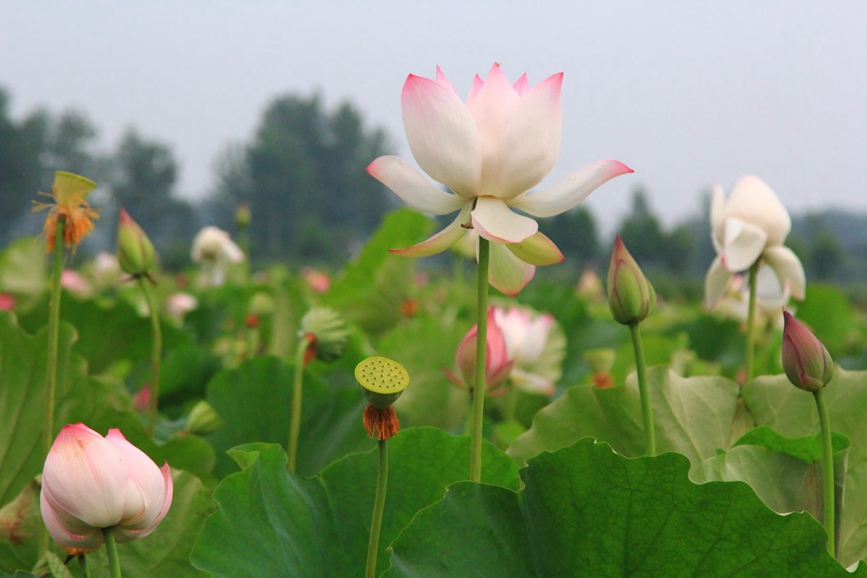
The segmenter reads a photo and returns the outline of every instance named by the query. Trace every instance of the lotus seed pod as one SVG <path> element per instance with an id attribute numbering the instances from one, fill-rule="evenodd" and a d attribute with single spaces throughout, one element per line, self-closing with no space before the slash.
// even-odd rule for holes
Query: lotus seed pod
<path id="1" fill-rule="evenodd" d="M 303 337 L 313 335 L 313 345 L 316 357 L 323 361 L 329 362 L 339 358 L 345 353 L 348 342 L 348 329 L 344 321 L 337 312 L 329 308 L 313 308 L 301 319 L 300 336 Z"/>
<path id="2" fill-rule="evenodd" d="M 379 409 L 385 408 L 391 405 L 398 399 L 409 383 L 409 374 L 401 364 L 386 358 L 377 356 L 365 359 L 356 366 L 355 376 L 370 404 Z"/>

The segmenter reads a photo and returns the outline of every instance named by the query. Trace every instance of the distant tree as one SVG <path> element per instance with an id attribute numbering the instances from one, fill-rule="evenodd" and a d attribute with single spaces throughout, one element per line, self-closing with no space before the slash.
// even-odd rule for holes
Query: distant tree
<path id="1" fill-rule="evenodd" d="M 386 152 L 386 136 L 381 130 L 365 128 L 361 115 L 352 105 L 345 103 L 331 113 L 325 110 L 319 94 L 308 98 L 290 95 L 277 98 L 266 109 L 257 132 L 247 151 L 248 174 L 238 168 L 228 174 L 230 183 L 223 183 L 224 189 L 245 192 L 249 197 L 253 222 L 251 233 L 253 244 L 271 258 L 301 257 L 302 251 L 305 258 L 346 258 L 354 244 L 360 243 L 378 223 L 387 207 L 388 200 L 381 185 L 365 173 L 365 166 L 375 158 Z M 238 185 L 248 177 L 248 185 Z"/>
<path id="2" fill-rule="evenodd" d="M 653 265 L 662 266 L 665 261 L 665 253 L 668 249 L 664 233 L 659 220 L 651 210 L 647 192 L 643 187 L 637 187 L 633 192 L 631 211 L 622 222 L 619 228 L 619 233 L 626 247 L 640 265 L 644 267 Z"/>
<path id="3" fill-rule="evenodd" d="M 583 266 L 592 266 L 599 259 L 601 252 L 596 221 L 591 211 L 586 206 L 580 206 L 574 209 L 556 216 L 550 219 L 540 221 L 540 229 L 556 244 L 567 259 L 577 259 L 581 261 Z"/>
<path id="4" fill-rule="evenodd" d="M 39 152 L 41 148 L 43 129 L 42 116 L 31 116 L 18 125 L 9 116 L 10 97 L 6 91 L 0 88 L 0 242 L 7 243 L 18 234 L 18 230 L 27 225 L 23 221 L 36 221 L 25 218 L 32 208 L 32 201 L 36 199 L 36 194 L 40 187 L 40 171 Z M 30 227 L 30 232 L 35 232 L 36 227 Z"/>

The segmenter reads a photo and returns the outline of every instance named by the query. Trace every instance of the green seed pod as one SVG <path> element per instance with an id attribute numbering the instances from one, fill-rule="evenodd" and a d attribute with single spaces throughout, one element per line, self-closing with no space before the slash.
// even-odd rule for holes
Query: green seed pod
<path id="1" fill-rule="evenodd" d="M 379 409 L 385 408 L 391 405 L 398 399 L 409 383 L 409 375 L 403 365 L 384 357 L 375 356 L 365 359 L 355 367 L 355 377 L 360 385 L 365 396 L 370 404 Z"/>
<path id="2" fill-rule="evenodd" d="M 189 432 L 200 435 L 207 435 L 213 433 L 223 426 L 224 422 L 214 408 L 206 400 L 201 400 L 194 405 L 187 417 L 185 429 Z"/>
<path id="3" fill-rule="evenodd" d="M 300 333 L 301 338 L 311 334 L 315 339 L 316 358 L 328 362 L 336 360 L 345 353 L 348 342 L 348 329 L 345 323 L 338 313 L 332 309 L 317 307 L 307 312 L 301 320 Z"/>

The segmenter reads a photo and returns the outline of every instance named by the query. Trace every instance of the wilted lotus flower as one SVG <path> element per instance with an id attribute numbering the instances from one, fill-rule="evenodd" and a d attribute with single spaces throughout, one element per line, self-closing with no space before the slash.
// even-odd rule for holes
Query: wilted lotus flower
<path id="1" fill-rule="evenodd" d="M 119 430 L 111 429 L 105 438 L 85 425 L 80 423 L 65 426 L 55 440 L 46 459 L 43 471 L 40 503 L 42 516 L 51 536 L 62 548 L 98 549 L 104 540 L 102 530 L 113 526 L 118 543 L 134 540 L 149 535 L 167 514 L 172 500 L 173 484 L 168 463 L 161 469 L 145 454 L 126 440 Z"/>
<path id="2" fill-rule="evenodd" d="M 791 220 L 788 213 L 772 189 L 759 178 L 750 174 L 740 178 L 727 201 L 719 185 L 714 190 L 711 211 L 712 240 L 718 256 L 711 266 L 706 278 L 706 304 L 708 308 L 714 308 L 723 295 L 734 273 L 747 270 L 759 259 L 775 272 L 782 287 L 788 289 L 795 299 L 803 300 L 805 290 L 805 276 L 803 267 L 797 256 L 783 244 L 791 228 Z"/>
<path id="3" fill-rule="evenodd" d="M 788 305 L 791 296 L 788 288 L 781 286 L 780 282 L 774 271 L 765 265 L 761 265 L 758 270 L 756 300 L 756 311 L 757 317 L 777 325 L 782 328 L 783 320 L 782 309 Z M 721 312 L 741 321 L 746 321 L 748 316 L 749 300 L 749 285 L 747 276 L 739 274 L 733 277 L 726 292 L 718 303 L 716 310 Z"/>
<path id="4" fill-rule="evenodd" d="M 565 350 L 565 341 L 555 334 L 556 322 L 551 314 L 535 315 L 530 310 L 513 307 L 507 311 L 500 308 L 495 308 L 496 325 L 501 329 L 506 343 L 507 357 L 515 363 L 509 378 L 516 388 L 532 393 L 539 393 L 552 396 L 555 390 L 555 384 L 561 375 L 561 365 Z"/>
<path id="5" fill-rule="evenodd" d="M 209 226 L 202 229 L 194 238 L 191 251 L 191 256 L 194 261 L 201 264 L 210 275 L 210 285 L 219 286 L 224 283 L 227 268 L 230 263 L 239 263 L 244 261 L 244 255 L 240 248 L 231 239 L 228 233 L 216 227 Z"/>
<path id="6" fill-rule="evenodd" d="M 93 227 L 92 221 L 99 218 L 98 212 L 90 207 L 87 197 L 97 186 L 95 182 L 83 176 L 64 171 L 56 171 L 51 194 L 41 193 L 39 194 L 53 198 L 54 203 L 45 203 L 35 202 L 33 211 L 49 210 L 44 226 L 44 232 L 47 252 L 54 252 L 57 226 L 60 219 L 64 220 L 63 240 L 65 246 L 75 249 L 82 239 L 92 231 Z"/>
<path id="7" fill-rule="evenodd" d="M 495 308 L 489 306 L 487 320 L 487 332 L 485 382 L 486 391 L 487 395 L 495 395 L 506 392 L 504 386 L 515 364 L 509 355 L 504 334 L 496 319 Z M 461 341 L 456 354 L 456 366 L 460 375 L 456 375 L 447 369 L 443 369 L 446 376 L 457 385 L 473 390 L 475 382 L 475 368 L 477 353 L 477 341 L 478 326 L 474 325 Z"/>
<path id="8" fill-rule="evenodd" d="M 785 322 L 782 347 L 782 359 L 785 372 L 791 383 L 801 389 L 811 392 L 815 392 L 825 387 L 832 378 L 834 371 L 833 361 L 829 353 L 822 343 L 801 323 L 791 315 L 788 311 L 784 311 Z"/>
<path id="9" fill-rule="evenodd" d="M 530 281 L 537 267 L 563 261 L 563 255 L 550 240 L 538 231 L 538 224 L 532 218 L 513 212 L 515 208 L 536 217 L 554 216 L 575 207 L 599 186 L 613 177 L 633 171 L 614 159 L 599 161 L 582 168 L 551 188 L 528 194 L 552 169 L 559 151 L 561 132 L 561 93 L 562 73 L 555 74 L 531 89 L 525 73 L 513 86 L 496 63 L 484 81 L 476 75 L 466 102 L 462 101 L 438 67 L 435 81 L 410 74 L 404 85 L 402 96 L 403 119 L 408 141 L 415 160 L 430 177 L 451 189 L 451 193 L 442 191 L 404 160 L 394 156 L 379 157 L 368 168 L 368 172 L 387 186 L 414 209 L 438 215 L 460 211 L 453 223 L 426 241 L 408 248 L 391 250 L 396 254 L 418 257 L 436 254 L 454 245 L 470 226 L 491 243 L 489 282 L 504 294 L 515 295 Z"/>

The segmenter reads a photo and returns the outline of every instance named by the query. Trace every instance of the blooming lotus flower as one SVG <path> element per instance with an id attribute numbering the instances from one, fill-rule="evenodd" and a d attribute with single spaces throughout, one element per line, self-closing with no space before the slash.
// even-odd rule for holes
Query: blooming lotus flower
<path id="1" fill-rule="evenodd" d="M 222 285 L 225 280 L 226 271 L 230 263 L 240 263 L 244 261 L 243 251 L 233 242 L 227 232 L 213 226 L 209 226 L 202 229 L 194 238 L 191 251 L 191 256 L 194 261 L 203 265 L 210 278 L 209 283 L 215 286 Z"/>
<path id="2" fill-rule="evenodd" d="M 561 365 L 565 350 L 565 342 L 560 335 L 556 334 L 556 322 L 551 314 L 535 315 L 528 309 L 513 307 L 508 310 L 494 308 L 496 324 L 501 330 L 506 343 L 507 357 L 513 361 L 514 366 L 509 379 L 516 387 L 529 393 L 540 393 L 544 395 L 552 395 L 555 390 L 555 382 L 561 377 Z"/>
<path id="3" fill-rule="evenodd" d="M 789 290 L 794 298 L 802 301 L 805 291 L 805 276 L 803 266 L 797 256 L 783 244 L 791 228 L 791 220 L 788 213 L 772 189 L 759 178 L 751 174 L 741 178 L 735 185 L 727 201 L 720 186 L 714 189 L 711 211 L 712 240 L 718 256 L 711 266 L 706 278 L 706 305 L 712 309 L 720 300 L 734 274 L 748 269 L 759 259 L 776 273 L 782 287 Z"/>
<path id="4" fill-rule="evenodd" d="M 391 250 L 398 255 L 418 257 L 436 254 L 454 245 L 470 226 L 491 243 L 489 277 L 490 284 L 505 294 L 515 295 L 529 282 L 538 266 L 561 262 L 563 257 L 556 245 L 540 232 L 536 220 L 512 211 L 516 208 L 535 217 L 555 216 L 577 206 L 595 189 L 613 177 L 633 171 L 616 160 L 603 160 L 588 165 L 551 187 L 535 193 L 527 193 L 552 170 L 559 151 L 561 132 L 561 72 L 530 88 L 526 73 L 512 85 L 496 63 L 484 81 L 476 75 L 466 102 L 460 99 L 449 81 L 438 67 L 435 80 L 410 74 L 404 85 L 402 96 L 403 119 L 408 141 L 415 160 L 426 174 L 452 191 L 444 192 L 404 160 L 395 156 L 383 156 L 372 162 L 367 170 L 413 208 L 439 216 L 460 211 L 451 224 L 428 240 L 408 248 Z"/>
<path id="5" fill-rule="evenodd" d="M 756 309 L 756 314 L 759 318 L 783 328 L 783 320 L 782 309 L 788 305 L 791 296 L 789 288 L 782 286 L 775 272 L 763 264 L 759 267 L 757 276 Z M 747 276 L 737 273 L 731 280 L 724 295 L 719 301 L 716 309 L 729 316 L 740 321 L 746 321 L 748 316 L 749 300 L 749 285 Z"/>
<path id="6" fill-rule="evenodd" d="M 487 317 L 487 331 L 485 382 L 486 394 L 493 395 L 504 393 L 505 389 L 501 387 L 509 377 L 515 362 L 510 358 L 504 334 L 497 322 L 495 308 L 489 307 Z M 475 368 L 477 353 L 476 343 L 479 326 L 475 325 L 464 337 L 458 348 L 455 362 L 460 376 L 456 375 L 447 369 L 443 370 L 448 378 L 458 386 L 473 389 L 475 382 Z"/>
<path id="7" fill-rule="evenodd" d="M 118 543 L 148 536 L 167 514 L 172 500 L 173 484 L 168 463 L 160 468 L 145 454 L 126 440 L 119 430 L 111 429 L 105 438 L 82 423 L 65 426 L 55 440 L 44 464 L 40 502 L 41 514 L 52 538 L 63 548 L 97 549 L 104 541 L 102 530 L 113 526 Z"/>

